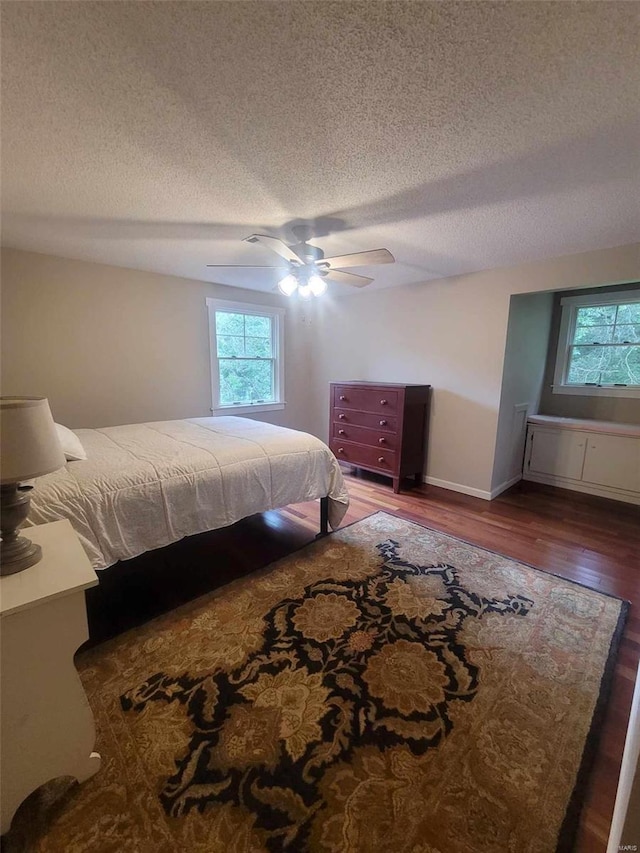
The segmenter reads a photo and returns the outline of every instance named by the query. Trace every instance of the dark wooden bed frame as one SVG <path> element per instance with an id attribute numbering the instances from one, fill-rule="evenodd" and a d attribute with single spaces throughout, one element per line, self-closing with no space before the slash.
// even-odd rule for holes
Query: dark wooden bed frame
<path id="1" fill-rule="evenodd" d="M 226 527 L 191 536 L 125 561 L 118 562 L 97 573 L 101 583 L 85 592 L 90 638 L 86 646 L 94 645 L 158 616 L 233 580 L 260 569 L 309 543 L 301 529 L 283 531 L 277 535 L 261 513 Z M 320 539 L 329 534 L 329 497 L 320 498 L 320 531 L 315 538 Z"/>
<path id="2" fill-rule="evenodd" d="M 323 537 L 329 533 L 328 524 L 328 512 L 329 500 L 328 496 L 320 498 L 320 531 L 316 538 Z"/>

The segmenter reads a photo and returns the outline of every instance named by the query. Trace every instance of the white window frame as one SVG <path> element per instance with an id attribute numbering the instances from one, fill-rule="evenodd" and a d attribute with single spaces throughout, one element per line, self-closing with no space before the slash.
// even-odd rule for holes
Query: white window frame
<path id="1" fill-rule="evenodd" d="M 593 294 L 578 296 L 564 297 L 561 301 L 562 310 L 553 385 L 552 390 L 554 394 L 583 395 L 591 396 L 635 398 L 640 397 L 640 386 L 586 385 L 566 384 L 566 378 L 569 366 L 570 343 L 573 339 L 578 308 L 587 306 L 600 305 L 616 305 L 640 302 L 640 290 L 629 290 L 607 295 Z"/>
<path id="2" fill-rule="evenodd" d="M 215 414 L 231 414 L 238 415 L 281 410 L 285 408 L 284 391 L 284 325 L 285 309 L 278 307 L 231 301 L 208 297 L 206 303 L 208 313 L 212 399 L 211 411 Z M 274 367 L 275 400 L 266 403 L 221 405 L 216 333 L 216 311 L 223 311 L 272 318 L 274 333 L 273 337 L 275 369 Z"/>

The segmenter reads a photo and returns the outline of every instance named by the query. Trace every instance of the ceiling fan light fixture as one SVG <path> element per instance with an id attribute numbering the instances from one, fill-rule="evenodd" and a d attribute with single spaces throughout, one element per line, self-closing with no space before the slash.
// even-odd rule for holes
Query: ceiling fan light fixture
<path id="1" fill-rule="evenodd" d="M 319 296 L 325 293 L 327 289 L 327 284 L 323 277 L 317 274 L 313 274 L 309 276 L 308 285 L 311 291 L 314 296 Z"/>
<path id="2" fill-rule="evenodd" d="M 289 296 L 293 295 L 298 288 L 298 282 L 296 278 L 291 274 L 289 274 L 278 282 L 278 288 L 284 295 Z"/>
<path id="3" fill-rule="evenodd" d="M 288 274 L 278 281 L 277 288 L 282 294 L 291 297 L 297 292 L 305 299 L 311 296 L 320 296 L 327 291 L 327 280 L 334 284 L 363 287 L 373 282 L 374 278 L 345 271 L 344 267 L 365 266 L 393 263 L 395 259 L 391 252 L 385 248 L 356 252 L 326 258 L 323 249 L 307 243 L 311 233 L 308 226 L 296 226 L 293 230 L 300 242 L 293 246 L 289 246 L 280 239 L 269 235 L 261 234 L 253 234 L 243 239 L 247 242 L 260 244 L 277 254 L 287 262 L 287 268 L 281 262 L 278 266 L 268 265 L 207 264 L 207 267 L 229 267 L 244 266 L 245 268 L 288 269 Z"/>

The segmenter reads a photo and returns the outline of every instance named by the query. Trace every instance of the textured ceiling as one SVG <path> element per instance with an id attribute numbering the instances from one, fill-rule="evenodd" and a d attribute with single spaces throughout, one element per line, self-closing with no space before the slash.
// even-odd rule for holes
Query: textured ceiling
<path id="1" fill-rule="evenodd" d="M 2 177 L 3 243 L 8 246 L 268 290 L 276 280 L 269 271 L 206 270 L 205 263 L 271 263 L 277 256 L 240 240 L 256 230 L 292 239 L 290 224 L 313 221 L 327 255 L 387 246 L 397 257 L 397 265 L 353 270 L 375 276 L 374 289 L 637 241 L 639 234 L 639 4 L 622 2 L 296 2 L 6 2 L 2 4 Z"/>

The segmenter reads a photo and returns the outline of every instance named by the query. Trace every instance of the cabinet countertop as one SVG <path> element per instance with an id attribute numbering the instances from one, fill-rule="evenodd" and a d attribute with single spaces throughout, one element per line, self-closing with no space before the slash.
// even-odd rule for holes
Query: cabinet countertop
<path id="1" fill-rule="evenodd" d="M 67 519 L 26 528 L 19 532 L 42 547 L 42 559 L 34 565 L 18 573 L 2 577 L 0 585 L 0 614 L 4 617 L 22 610 L 37 606 L 41 603 L 82 590 L 98 584 L 98 579 L 82 546 L 69 521 Z"/>
<path id="2" fill-rule="evenodd" d="M 545 415 L 531 415 L 527 418 L 529 424 L 590 432 L 596 432 L 622 436 L 640 437 L 640 425 L 594 420 Z"/>

